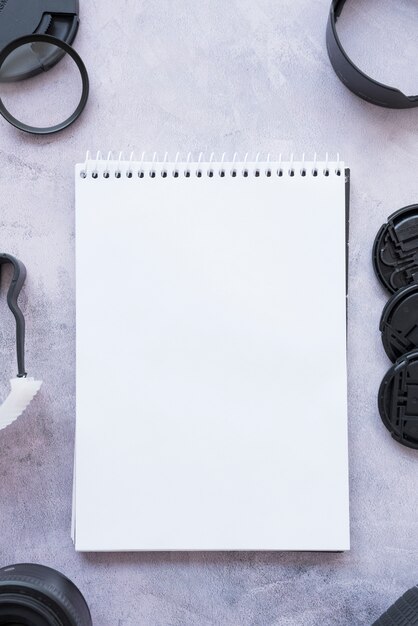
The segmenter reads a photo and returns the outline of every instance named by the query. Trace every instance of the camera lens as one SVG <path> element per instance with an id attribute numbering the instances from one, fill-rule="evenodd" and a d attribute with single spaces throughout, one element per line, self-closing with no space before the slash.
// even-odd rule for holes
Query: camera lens
<path id="1" fill-rule="evenodd" d="M 83 596 L 77 587 L 64 575 L 50 568 L 34 564 L 21 564 L 10 566 L 0 569 L 0 626 L 92 626 L 90 611 Z"/>

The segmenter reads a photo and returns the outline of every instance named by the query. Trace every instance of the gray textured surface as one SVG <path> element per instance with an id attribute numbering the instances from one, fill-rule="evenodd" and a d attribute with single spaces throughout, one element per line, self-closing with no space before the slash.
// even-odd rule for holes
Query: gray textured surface
<path id="1" fill-rule="evenodd" d="M 91 0 L 82 3 L 82 24 L 76 44 L 90 70 L 92 91 L 87 111 L 77 125 L 58 136 L 40 139 L 24 135 L 0 121 L 1 249 L 18 255 L 28 266 L 29 275 L 21 300 L 28 319 L 27 363 L 29 372 L 44 378 L 42 391 L 23 418 L 0 435 L 0 560 L 3 565 L 18 561 L 39 561 L 63 570 L 81 586 L 91 606 L 96 626 L 162 626 L 217 625 L 344 626 L 369 625 L 398 595 L 418 581 L 417 453 L 395 444 L 382 426 L 376 408 L 376 391 L 389 364 L 379 341 L 378 322 L 386 296 L 371 273 L 370 254 L 373 236 L 384 219 L 397 208 L 418 201 L 417 111 L 400 112 L 378 109 L 355 98 L 338 82 L 329 65 L 323 40 L 329 0 L 215 0 L 211 2 L 140 0 Z M 352 204 L 349 331 L 350 440 L 352 552 L 345 554 L 164 554 L 76 555 L 70 539 L 71 491 L 75 401 L 74 236 L 73 164 L 83 158 L 86 149 L 248 151 L 341 153 L 352 169 Z M 418 10 L 412 1 L 354 1 L 341 23 L 343 40 L 365 68 L 413 90 L 418 83 L 417 56 Z M 1 300 L 2 382 L 12 375 L 13 327 Z M 376 52 L 381 48 L 388 52 L 402 50 L 404 75 L 396 62 L 391 68 Z M 360 11 L 367 3 L 370 16 L 366 29 L 359 23 Z"/>

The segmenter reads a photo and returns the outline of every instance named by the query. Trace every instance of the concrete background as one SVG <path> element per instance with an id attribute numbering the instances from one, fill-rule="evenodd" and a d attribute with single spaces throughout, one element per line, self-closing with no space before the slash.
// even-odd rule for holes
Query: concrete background
<path id="1" fill-rule="evenodd" d="M 393 210 L 418 201 L 418 111 L 381 110 L 356 98 L 339 83 L 328 63 L 324 39 L 329 0 L 179 0 L 169 3 L 162 0 L 91 0 L 81 3 L 81 27 L 75 44 L 91 74 L 91 96 L 85 113 L 77 125 L 56 136 L 38 138 L 22 134 L 0 120 L 1 250 L 19 256 L 28 266 L 28 278 L 20 301 L 27 317 L 27 372 L 44 380 L 43 389 L 24 416 L 14 426 L 0 433 L 0 564 L 35 560 L 58 568 L 75 580 L 88 598 L 96 626 L 290 626 L 370 625 L 401 593 L 418 581 L 418 455 L 392 441 L 382 424 L 376 410 L 377 387 L 390 364 L 383 351 L 377 326 L 387 296 L 374 278 L 370 260 L 372 241 L 379 226 Z M 340 152 L 352 171 L 349 338 L 350 440 L 352 551 L 345 554 L 246 553 L 242 554 L 150 554 L 76 555 L 70 539 L 71 493 L 75 405 L 74 228 L 73 166 L 87 150 L 225 151 L 267 151 L 310 155 Z M 418 6 L 410 0 L 351 0 L 341 21 L 341 36 L 354 58 L 376 77 L 418 92 L 417 40 Z M 13 322 L 1 298 L 1 395 L 7 393 L 7 381 L 14 373 Z"/>

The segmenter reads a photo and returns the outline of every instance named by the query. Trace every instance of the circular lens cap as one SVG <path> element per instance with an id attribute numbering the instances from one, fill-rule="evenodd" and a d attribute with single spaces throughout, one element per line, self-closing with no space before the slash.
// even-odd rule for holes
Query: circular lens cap
<path id="1" fill-rule="evenodd" d="M 411 205 L 396 212 L 389 217 L 387 223 L 381 227 L 376 237 L 373 248 L 373 263 L 376 275 L 384 287 L 392 293 L 405 286 L 418 282 L 418 205 Z"/>
<path id="2" fill-rule="evenodd" d="M 396 441 L 410 448 L 418 449 L 418 351 L 414 351 L 399 359 L 388 372 L 381 383 L 378 396 L 378 403 L 380 415 L 384 424 Z"/>
<path id="3" fill-rule="evenodd" d="M 16 39 L 25 36 L 35 34 L 48 34 L 70 44 L 74 41 L 78 29 L 79 19 L 79 0 L 29 0 L 0 0 L 0 51 Z M 8 72 L 7 81 L 16 81 L 28 78 L 35 74 L 31 60 L 22 56 L 18 65 Z M 54 59 L 46 59 L 50 68 L 63 57 L 57 52 Z M 35 73 L 44 71 L 42 64 L 43 59 L 39 59 L 39 63 Z M 5 74 L 3 70 L 3 80 L 5 80 Z"/>
<path id="4" fill-rule="evenodd" d="M 380 328 L 382 335 L 382 342 L 387 355 L 394 362 L 402 356 L 414 350 L 418 350 L 418 285 L 414 284 L 400 290 L 393 295 L 386 305 L 383 311 L 380 323 Z"/>

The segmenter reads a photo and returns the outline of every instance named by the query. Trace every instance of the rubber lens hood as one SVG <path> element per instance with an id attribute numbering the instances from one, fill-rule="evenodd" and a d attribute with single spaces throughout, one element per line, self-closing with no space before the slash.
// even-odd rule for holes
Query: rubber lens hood
<path id="1" fill-rule="evenodd" d="M 338 77 L 345 86 L 356 95 L 368 102 L 383 107 L 398 109 L 405 109 L 418 107 L 418 95 L 411 96 L 407 96 L 398 89 L 384 84 L 377 81 L 367 75 L 355 65 L 349 57 L 344 49 L 337 33 L 336 23 L 347 0 L 333 0 L 331 6 L 327 27 L 326 38 L 327 48 L 330 61 L 333 68 Z"/>

